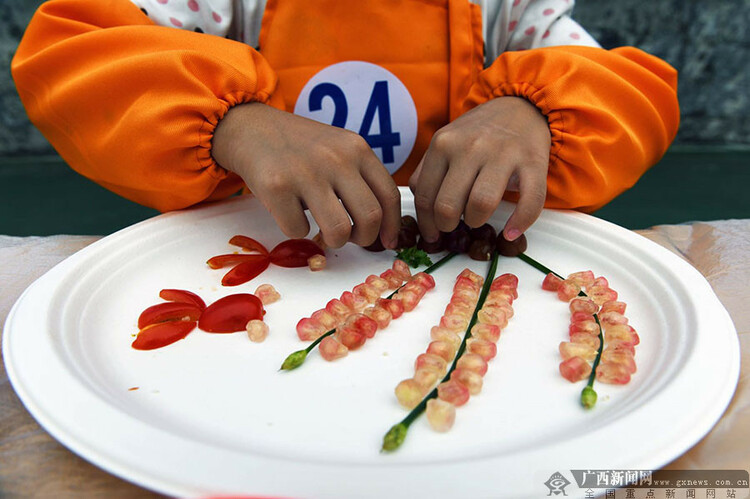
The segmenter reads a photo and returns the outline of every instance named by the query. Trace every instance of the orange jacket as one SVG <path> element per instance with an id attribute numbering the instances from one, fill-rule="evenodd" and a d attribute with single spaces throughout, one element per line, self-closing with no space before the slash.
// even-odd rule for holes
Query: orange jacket
<path id="1" fill-rule="evenodd" d="M 73 169 L 120 195 L 163 211 L 183 208 L 200 202 L 227 197 L 244 186 L 240 178 L 217 165 L 210 154 L 213 130 L 229 108 L 239 103 L 258 101 L 284 109 L 284 101 L 276 92 L 277 76 L 259 52 L 243 43 L 188 31 L 156 26 L 129 0 L 52 0 L 43 4 L 33 18 L 12 61 L 12 74 L 29 117 Z M 565 46 L 504 53 L 479 75 L 469 92 L 464 111 L 495 96 L 516 95 L 529 99 L 547 116 L 552 134 L 547 207 L 595 210 L 629 187 L 663 155 L 676 134 L 679 121 L 675 70 L 660 60 L 634 48 L 608 50 Z"/>

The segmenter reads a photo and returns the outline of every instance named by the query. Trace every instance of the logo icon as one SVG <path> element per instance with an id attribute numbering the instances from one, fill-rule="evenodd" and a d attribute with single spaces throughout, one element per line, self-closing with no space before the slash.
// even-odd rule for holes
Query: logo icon
<path id="1" fill-rule="evenodd" d="M 545 483 L 545 485 L 549 490 L 548 496 L 556 495 L 560 495 L 567 496 L 564 490 L 571 482 L 567 479 L 559 472 L 554 472 Z"/>

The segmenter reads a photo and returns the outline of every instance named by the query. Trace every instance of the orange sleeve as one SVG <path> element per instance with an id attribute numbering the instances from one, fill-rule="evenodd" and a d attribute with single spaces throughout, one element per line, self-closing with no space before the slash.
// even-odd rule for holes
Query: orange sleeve
<path id="1" fill-rule="evenodd" d="M 661 60 L 635 48 L 627 47 L 610 50 L 579 46 L 560 46 L 502 53 L 471 88 L 464 111 L 498 96 L 519 96 L 528 99 L 548 118 L 552 140 L 548 178 L 547 207 L 594 211 L 633 185 L 644 172 L 661 158 L 676 135 L 679 124 L 679 109 L 676 92 L 677 74 L 673 68 Z"/>
<path id="2" fill-rule="evenodd" d="M 183 208 L 205 200 L 219 199 L 238 191 L 243 185 L 240 178 L 217 165 L 210 154 L 213 130 L 229 108 L 239 103 L 255 101 L 284 106 L 274 94 L 276 76 L 260 54 L 247 45 L 219 37 L 154 25 L 130 0 L 51 0 L 41 6 L 30 23 L 12 62 L 12 73 L 20 96 L 30 118 L 70 166 L 80 173 L 125 198 L 164 211 Z"/>

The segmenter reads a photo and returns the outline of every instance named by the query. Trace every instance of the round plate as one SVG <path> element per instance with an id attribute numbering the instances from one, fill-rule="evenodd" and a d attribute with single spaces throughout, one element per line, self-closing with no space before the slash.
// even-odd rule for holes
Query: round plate
<path id="1" fill-rule="evenodd" d="M 168 495 L 195 496 L 235 494 L 294 497 L 451 497 L 522 497 L 548 493 L 544 483 L 553 472 L 574 469 L 656 469 L 682 454 L 711 429 L 731 399 L 739 374 L 739 343 L 731 320 L 703 277 L 680 258 L 636 234 L 588 215 L 546 210 L 527 235 L 530 255 L 562 275 L 588 268 L 605 277 L 628 305 L 627 316 L 642 338 L 637 350 L 638 371 L 626 386 L 595 384 L 600 398 L 594 410 L 584 410 L 577 401 L 583 383 L 570 384 L 558 373 L 558 343 L 567 339 L 568 306 L 540 287 L 544 275 L 516 258 L 500 258 L 498 273 L 512 272 L 520 278 L 515 314 L 498 343 L 498 356 L 491 361 L 482 392 L 458 410 L 456 423 L 450 433 L 434 433 L 423 417 L 413 423 L 403 447 L 391 455 L 379 452 L 384 433 L 407 414 L 392 395 L 395 384 L 413 374 L 413 360 L 428 346 L 430 326 L 438 324 L 456 276 L 465 266 L 484 276 L 488 264 L 459 256 L 433 274 L 438 286 L 413 310 L 343 359 L 328 364 L 315 351 L 301 369 L 279 373 L 285 355 L 303 347 L 295 333 L 295 322 L 392 263 L 394 252 L 371 253 L 353 245 L 327 252 L 328 268 L 321 272 L 272 266 L 254 281 L 232 289 L 219 285 L 224 272 L 206 267 L 208 257 L 237 250 L 226 243 L 235 233 L 255 237 L 270 248 L 285 238 L 256 199 L 242 197 L 202 208 L 158 216 L 100 240 L 59 264 L 26 290 L 7 318 L 2 346 L 9 378 L 25 406 L 48 432 L 80 456 L 122 478 Z M 251 343 L 245 334 L 211 334 L 196 330 L 184 340 L 156 351 L 137 351 L 131 348 L 140 311 L 160 301 L 157 293 L 165 287 L 195 291 L 208 303 L 228 294 L 253 291 L 261 283 L 272 283 L 283 299 L 266 307 L 270 335 L 263 344 Z M 491 220 L 500 228 L 514 206 L 504 203 Z M 413 213 L 411 193 L 403 191 L 404 213 Z"/>

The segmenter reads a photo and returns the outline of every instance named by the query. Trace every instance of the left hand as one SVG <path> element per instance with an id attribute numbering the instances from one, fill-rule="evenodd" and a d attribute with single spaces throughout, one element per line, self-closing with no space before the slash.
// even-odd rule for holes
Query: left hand
<path id="1" fill-rule="evenodd" d="M 503 231 L 506 239 L 514 240 L 526 231 L 541 214 L 546 195 L 546 184 L 551 138 L 547 120 L 533 104 L 520 97 L 498 97 L 478 106 L 436 132 L 426 153 L 410 180 L 410 187 L 415 196 L 415 204 L 421 235 L 429 242 L 436 240 L 440 231 L 449 232 L 457 226 L 462 214 L 469 227 L 479 227 L 487 221 L 499 204 L 506 190 L 519 192 L 519 200 Z"/>

